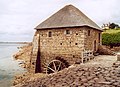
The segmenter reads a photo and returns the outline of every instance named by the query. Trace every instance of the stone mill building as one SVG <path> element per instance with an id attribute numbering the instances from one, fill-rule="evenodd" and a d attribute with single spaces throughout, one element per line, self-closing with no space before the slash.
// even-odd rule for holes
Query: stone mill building
<path id="1" fill-rule="evenodd" d="M 73 64 L 77 63 L 81 63 L 81 54 L 83 51 L 90 50 L 94 53 L 97 52 L 98 48 L 98 47 L 101 43 L 101 33 L 102 31 L 99 26 L 90 19 L 78 9 L 72 5 L 68 5 L 64 7 L 44 21 L 35 28 L 36 30 L 33 40 L 33 44 L 32 55 L 30 61 L 30 72 L 34 73 L 38 73 L 40 72 L 44 73 L 45 72 L 49 73 L 56 72 Z"/>

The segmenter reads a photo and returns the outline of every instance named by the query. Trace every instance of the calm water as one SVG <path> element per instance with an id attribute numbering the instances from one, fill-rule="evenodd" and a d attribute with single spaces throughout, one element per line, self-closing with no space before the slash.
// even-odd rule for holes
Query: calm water
<path id="1" fill-rule="evenodd" d="M 16 48 L 23 45 L 21 44 L 7 44 L 9 43 L 6 44 L 0 43 L 0 87 L 10 87 L 11 86 L 14 75 L 23 73 L 24 71 L 25 73 L 25 69 L 24 69 L 20 67 L 19 66 L 20 60 L 16 60 L 12 57 L 14 53 L 15 53 L 19 50 Z"/>

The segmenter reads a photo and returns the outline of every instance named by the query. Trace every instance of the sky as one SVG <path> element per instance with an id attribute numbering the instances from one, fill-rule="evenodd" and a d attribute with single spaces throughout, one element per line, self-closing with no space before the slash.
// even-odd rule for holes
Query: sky
<path id="1" fill-rule="evenodd" d="M 34 28 L 43 21 L 62 8 L 66 5 L 72 4 L 73 5 L 79 9 L 86 15 L 100 26 L 100 28 L 103 23 L 113 22 L 119 24 L 120 24 L 120 10 L 119 6 L 120 0 L 0 0 L 0 41 L 32 41 L 35 30 Z"/>

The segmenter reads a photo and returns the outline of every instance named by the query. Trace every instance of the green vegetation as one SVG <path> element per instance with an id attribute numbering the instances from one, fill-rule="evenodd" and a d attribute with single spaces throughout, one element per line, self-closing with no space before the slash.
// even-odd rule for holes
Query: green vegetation
<path id="1" fill-rule="evenodd" d="M 120 28 L 116 28 L 118 29 L 110 29 L 103 32 L 102 37 L 102 41 L 103 45 L 107 45 L 111 47 L 111 48 L 115 46 L 120 46 Z"/>
<path id="2" fill-rule="evenodd" d="M 108 29 L 103 32 L 104 33 L 116 33 L 120 32 L 120 28 L 116 28 L 118 29 Z"/>

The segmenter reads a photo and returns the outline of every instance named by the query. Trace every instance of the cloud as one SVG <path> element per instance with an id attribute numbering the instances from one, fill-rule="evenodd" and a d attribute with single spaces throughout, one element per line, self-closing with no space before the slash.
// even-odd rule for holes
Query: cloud
<path id="1" fill-rule="evenodd" d="M 28 40 L 32 41 L 32 38 L 35 30 L 34 29 L 36 26 L 57 11 L 67 4 L 72 4 L 76 6 L 77 7 L 90 18 L 96 22 L 97 24 L 101 26 L 104 23 L 111 22 L 120 23 L 120 10 L 119 6 L 120 0 L 58 0 L 60 1 L 56 0 L 0 0 L 0 37 L 0 41 L 9 40 L 10 41 L 14 40 L 12 39 L 13 37 L 17 42 L 17 40 L 21 40 L 21 41 L 25 39 L 24 37 L 26 37 L 26 40 Z M 13 34 L 14 36 L 12 36 Z M 14 38 L 15 36 L 16 38 Z M 17 39 L 18 38 L 20 39 Z"/>

